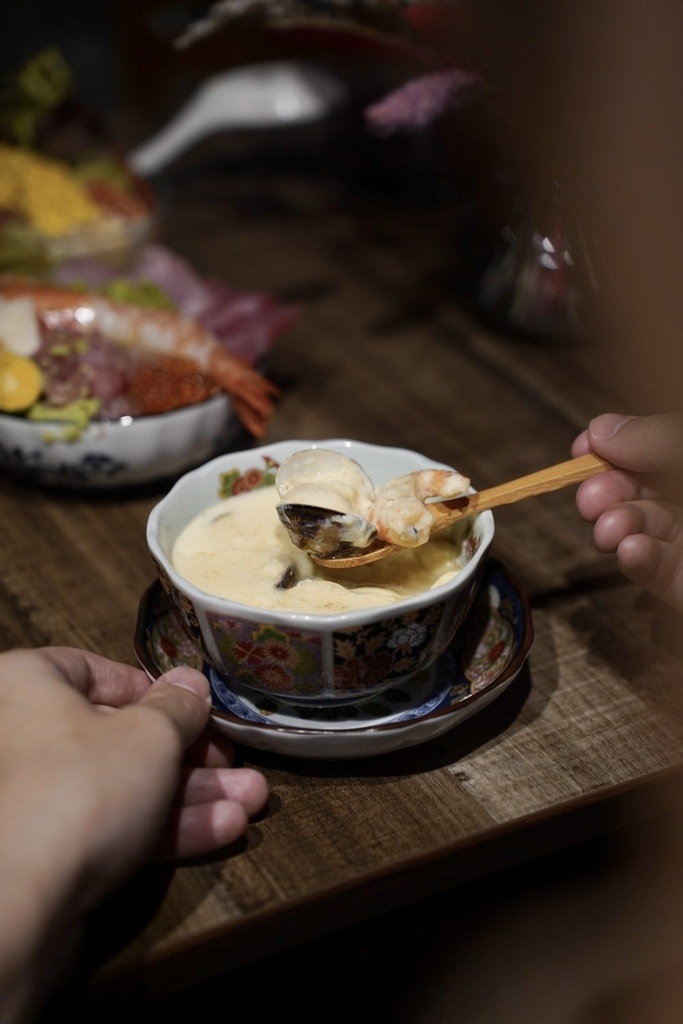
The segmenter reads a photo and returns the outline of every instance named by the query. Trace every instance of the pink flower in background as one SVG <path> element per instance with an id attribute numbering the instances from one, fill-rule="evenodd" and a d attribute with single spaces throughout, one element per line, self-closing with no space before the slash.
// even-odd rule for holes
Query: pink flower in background
<path id="1" fill-rule="evenodd" d="M 367 126 L 377 134 L 386 135 L 401 131 L 418 131 L 430 125 L 448 110 L 464 106 L 481 90 L 482 81 L 476 73 L 458 69 L 449 69 L 425 74 L 412 79 L 367 108 L 365 114 Z"/>

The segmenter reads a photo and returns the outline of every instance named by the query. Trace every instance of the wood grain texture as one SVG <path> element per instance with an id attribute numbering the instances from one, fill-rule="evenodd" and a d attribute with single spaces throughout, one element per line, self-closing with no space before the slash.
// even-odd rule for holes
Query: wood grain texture
<path id="1" fill-rule="evenodd" d="M 168 872 L 150 867 L 107 903 L 91 922 L 86 993 L 93 1022 L 117 1007 L 147 1000 L 442 889 L 610 827 L 633 789 L 680 766 L 683 749 L 679 657 L 665 642 L 660 613 L 592 547 L 590 527 L 578 519 L 571 488 L 496 511 L 494 553 L 524 583 L 534 607 L 535 640 L 528 663 L 510 688 L 486 710 L 435 741 L 404 752 L 358 762 L 315 763 L 240 749 L 241 762 L 264 770 L 273 794 L 268 810 L 226 854 Z M 589 373 L 592 360 L 588 341 L 520 339 L 486 328 L 469 313 L 452 285 L 449 269 L 450 208 L 437 199 L 379 195 L 336 173 L 334 161 L 322 165 L 313 146 L 299 153 L 299 165 L 243 161 L 224 139 L 178 166 L 163 236 L 202 270 L 238 287 L 266 290 L 301 303 L 301 321 L 274 346 L 267 371 L 284 389 L 266 439 L 346 437 L 419 449 L 469 475 L 478 490 L 568 458 L 571 441 L 593 414 L 619 408 L 619 397 Z M 3 646 L 73 643 L 134 664 L 132 640 L 139 598 L 155 575 L 145 544 L 145 521 L 162 490 L 92 497 L 51 493 L 3 479 L 0 483 L 0 626 Z"/>

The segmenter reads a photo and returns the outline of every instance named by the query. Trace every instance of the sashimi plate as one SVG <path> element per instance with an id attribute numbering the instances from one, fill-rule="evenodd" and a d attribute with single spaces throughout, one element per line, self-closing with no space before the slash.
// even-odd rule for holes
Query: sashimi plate
<path id="1" fill-rule="evenodd" d="M 449 731 L 496 700 L 520 673 L 533 641 L 533 623 L 528 598 L 520 584 L 500 562 L 490 559 L 477 601 L 455 643 L 429 668 L 400 686 L 384 691 L 380 696 L 339 707 L 312 707 L 260 695 L 212 669 L 186 637 L 158 581 L 151 585 L 140 600 L 134 644 L 138 660 L 152 680 L 180 663 L 194 667 L 206 674 L 213 693 L 212 727 L 244 746 L 296 757 L 314 759 L 349 759 L 371 757 L 422 744 Z"/>

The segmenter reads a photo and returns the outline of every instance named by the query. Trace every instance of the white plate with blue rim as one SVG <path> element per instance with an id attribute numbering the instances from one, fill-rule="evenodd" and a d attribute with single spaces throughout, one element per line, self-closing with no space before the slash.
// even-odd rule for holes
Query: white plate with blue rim
<path id="1" fill-rule="evenodd" d="M 295 757 L 314 759 L 355 759 L 385 754 L 427 742 L 447 732 L 496 700 L 520 673 L 533 641 L 533 625 L 529 601 L 522 587 L 503 565 L 490 558 L 477 600 L 457 641 L 429 668 L 407 682 L 366 700 L 335 707 L 312 707 L 259 694 L 218 672 L 205 662 L 179 624 L 159 582 L 152 583 L 140 600 L 134 643 L 138 660 L 152 680 L 178 664 L 190 665 L 205 673 L 213 693 L 212 727 L 241 745 Z"/>

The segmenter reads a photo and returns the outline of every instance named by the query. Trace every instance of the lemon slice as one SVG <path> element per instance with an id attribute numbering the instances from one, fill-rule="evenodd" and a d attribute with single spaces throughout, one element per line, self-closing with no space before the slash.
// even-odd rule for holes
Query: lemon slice
<path id="1" fill-rule="evenodd" d="M 11 413 L 22 413 L 35 403 L 40 395 L 43 384 L 43 377 L 40 369 L 34 360 L 5 351 L 0 351 L 0 411 Z"/>

